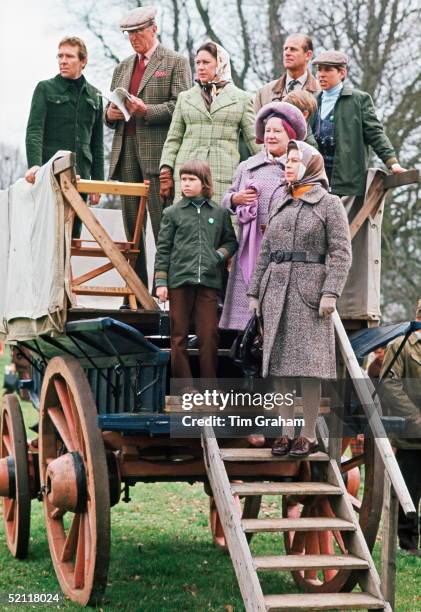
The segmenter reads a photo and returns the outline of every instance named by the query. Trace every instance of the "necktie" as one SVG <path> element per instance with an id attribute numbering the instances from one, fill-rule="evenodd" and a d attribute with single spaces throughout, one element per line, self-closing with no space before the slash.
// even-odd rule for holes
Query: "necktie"
<path id="1" fill-rule="evenodd" d="M 291 80 L 288 86 L 288 88 L 287 92 L 289 93 L 295 89 L 295 88 L 299 83 L 299 81 L 297 80 Z"/>
<path id="2" fill-rule="evenodd" d="M 129 93 L 135 96 L 137 96 L 141 81 L 146 68 L 145 63 L 145 57 L 142 55 L 141 57 L 137 56 L 132 75 L 129 87 Z M 132 116 L 129 121 L 126 125 L 126 134 L 130 135 L 134 135 L 136 131 L 136 121 L 134 116 Z"/>

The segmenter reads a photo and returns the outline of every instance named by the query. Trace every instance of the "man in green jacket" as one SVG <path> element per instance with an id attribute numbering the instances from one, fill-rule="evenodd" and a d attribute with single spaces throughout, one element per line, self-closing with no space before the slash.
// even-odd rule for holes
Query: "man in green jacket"
<path id="1" fill-rule="evenodd" d="M 84 42 L 78 37 L 64 37 L 59 44 L 57 58 L 60 72 L 54 78 L 39 82 L 34 92 L 26 132 L 26 149 L 28 168 L 25 177 L 28 182 L 34 183 L 37 170 L 59 150 L 70 150 L 76 153 L 76 172 L 84 179 L 104 180 L 104 156 L 103 139 L 102 100 L 100 91 L 87 82 L 82 72 L 87 63 L 87 50 Z M 100 198 L 99 194 L 92 194 L 90 203 L 97 204 Z"/>
<path id="2" fill-rule="evenodd" d="M 393 173 L 400 173 L 405 171 L 399 164 L 393 147 L 377 117 L 371 96 L 367 93 L 353 88 L 344 81 L 347 75 L 348 57 L 343 53 L 332 49 L 319 54 L 313 61 L 317 68 L 317 77 L 322 91 L 317 96 L 318 110 L 312 120 L 311 126 L 320 151 L 324 158 L 332 193 L 341 196 L 364 196 L 369 158 L 370 146 Z"/>

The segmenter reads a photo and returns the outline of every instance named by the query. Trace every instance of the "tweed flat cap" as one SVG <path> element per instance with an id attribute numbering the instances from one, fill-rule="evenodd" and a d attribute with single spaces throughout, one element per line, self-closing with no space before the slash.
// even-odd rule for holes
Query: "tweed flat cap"
<path id="1" fill-rule="evenodd" d="M 134 9 L 127 14 L 124 19 L 121 20 L 120 25 L 120 30 L 125 31 L 130 31 L 135 30 L 141 28 L 147 27 L 155 23 L 155 17 L 157 11 L 155 7 L 151 6 L 145 6 Z"/>
<path id="2" fill-rule="evenodd" d="M 319 65 L 342 66 L 348 66 L 348 58 L 346 54 L 339 51 L 333 50 L 328 50 L 320 53 L 316 58 L 312 60 L 313 65 Z"/>
<path id="3" fill-rule="evenodd" d="M 265 125 L 266 119 L 273 115 L 278 116 L 289 124 L 293 129 L 295 131 L 297 140 L 304 140 L 307 133 L 307 126 L 306 121 L 302 113 L 298 108 L 291 104 L 286 102 L 271 102 L 271 103 L 264 105 L 257 114 L 255 122 L 255 130 L 256 142 L 262 143 L 264 140 Z"/>

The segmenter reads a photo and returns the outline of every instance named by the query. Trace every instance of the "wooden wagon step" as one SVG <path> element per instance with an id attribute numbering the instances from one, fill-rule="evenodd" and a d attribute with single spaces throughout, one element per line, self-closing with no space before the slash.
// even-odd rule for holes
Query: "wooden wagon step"
<path id="1" fill-rule="evenodd" d="M 306 531 L 328 531 L 332 530 L 343 531 L 355 531 L 355 527 L 352 522 L 339 518 L 311 517 L 294 519 L 284 518 L 256 519 L 243 519 L 241 522 L 243 530 L 247 533 L 251 532 L 255 533 L 262 532 Z"/>
<path id="2" fill-rule="evenodd" d="M 329 555 L 325 554 L 313 555 L 260 556 L 253 557 L 253 562 L 256 570 L 263 571 L 290 571 L 328 569 L 341 569 L 358 570 L 367 569 L 369 566 L 369 562 L 354 555 Z"/>
<path id="3" fill-rule="evenodd" d="M 341 488 L 327 483 L 317 482 L 302 482 L 282 483 L 272 482 L 268 483 L 262 482 L 250 482 L 252 483 L 231 484 L 232 493 L 245 496 L 268 495 L 342 495 Z"/>
<path id="4" fill-rule="evenodd" d="M 294 610 L 301 611 L 329 610 L 384 609 L 384 601 L 366 592 L 357 593 L 338 593 L 316 594 L 312 593 L 302 594 L 293 594 L 271 595 L 264 596 L 265 603 L 267 612 L 280 612 Z"/>
<path id="5" fill-rule="evenodd" d="M 239 462 L 261 462 L 272 461 L 276 462 L 283 461 L 296 461 L 296 459 L 286 456 L 272 456 L 270 448 L 262 448 L 258 449 L 246 448 L 222 448 L 220 451 L 221 457 L 224 461 Z M 327 453 L 321 452 L 316 452 L 300 460 L 311 461 L 329 461 L 329 457 Z"/>

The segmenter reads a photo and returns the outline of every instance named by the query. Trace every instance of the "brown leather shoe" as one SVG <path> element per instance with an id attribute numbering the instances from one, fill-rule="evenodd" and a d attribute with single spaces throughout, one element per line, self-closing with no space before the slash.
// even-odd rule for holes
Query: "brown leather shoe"
<path id="1" fill-rule="evenodd" d="M 284 456 L 288 454 L 290 450 L 293 441 L 286 436 L 282 436 L 274 440 L 271 452 L 272 452 L 272 455 L 279 456 Z"/>
<path id="2" fill-rule="evenodd" d="M 294 439 L 291 448 L 290 453 L 289 453 L 291 457 L 299 458 L 303 458 L 316 451 L 318 447 L 318 443 L 317 440 L 313 442 L 302 436 Z"/>

